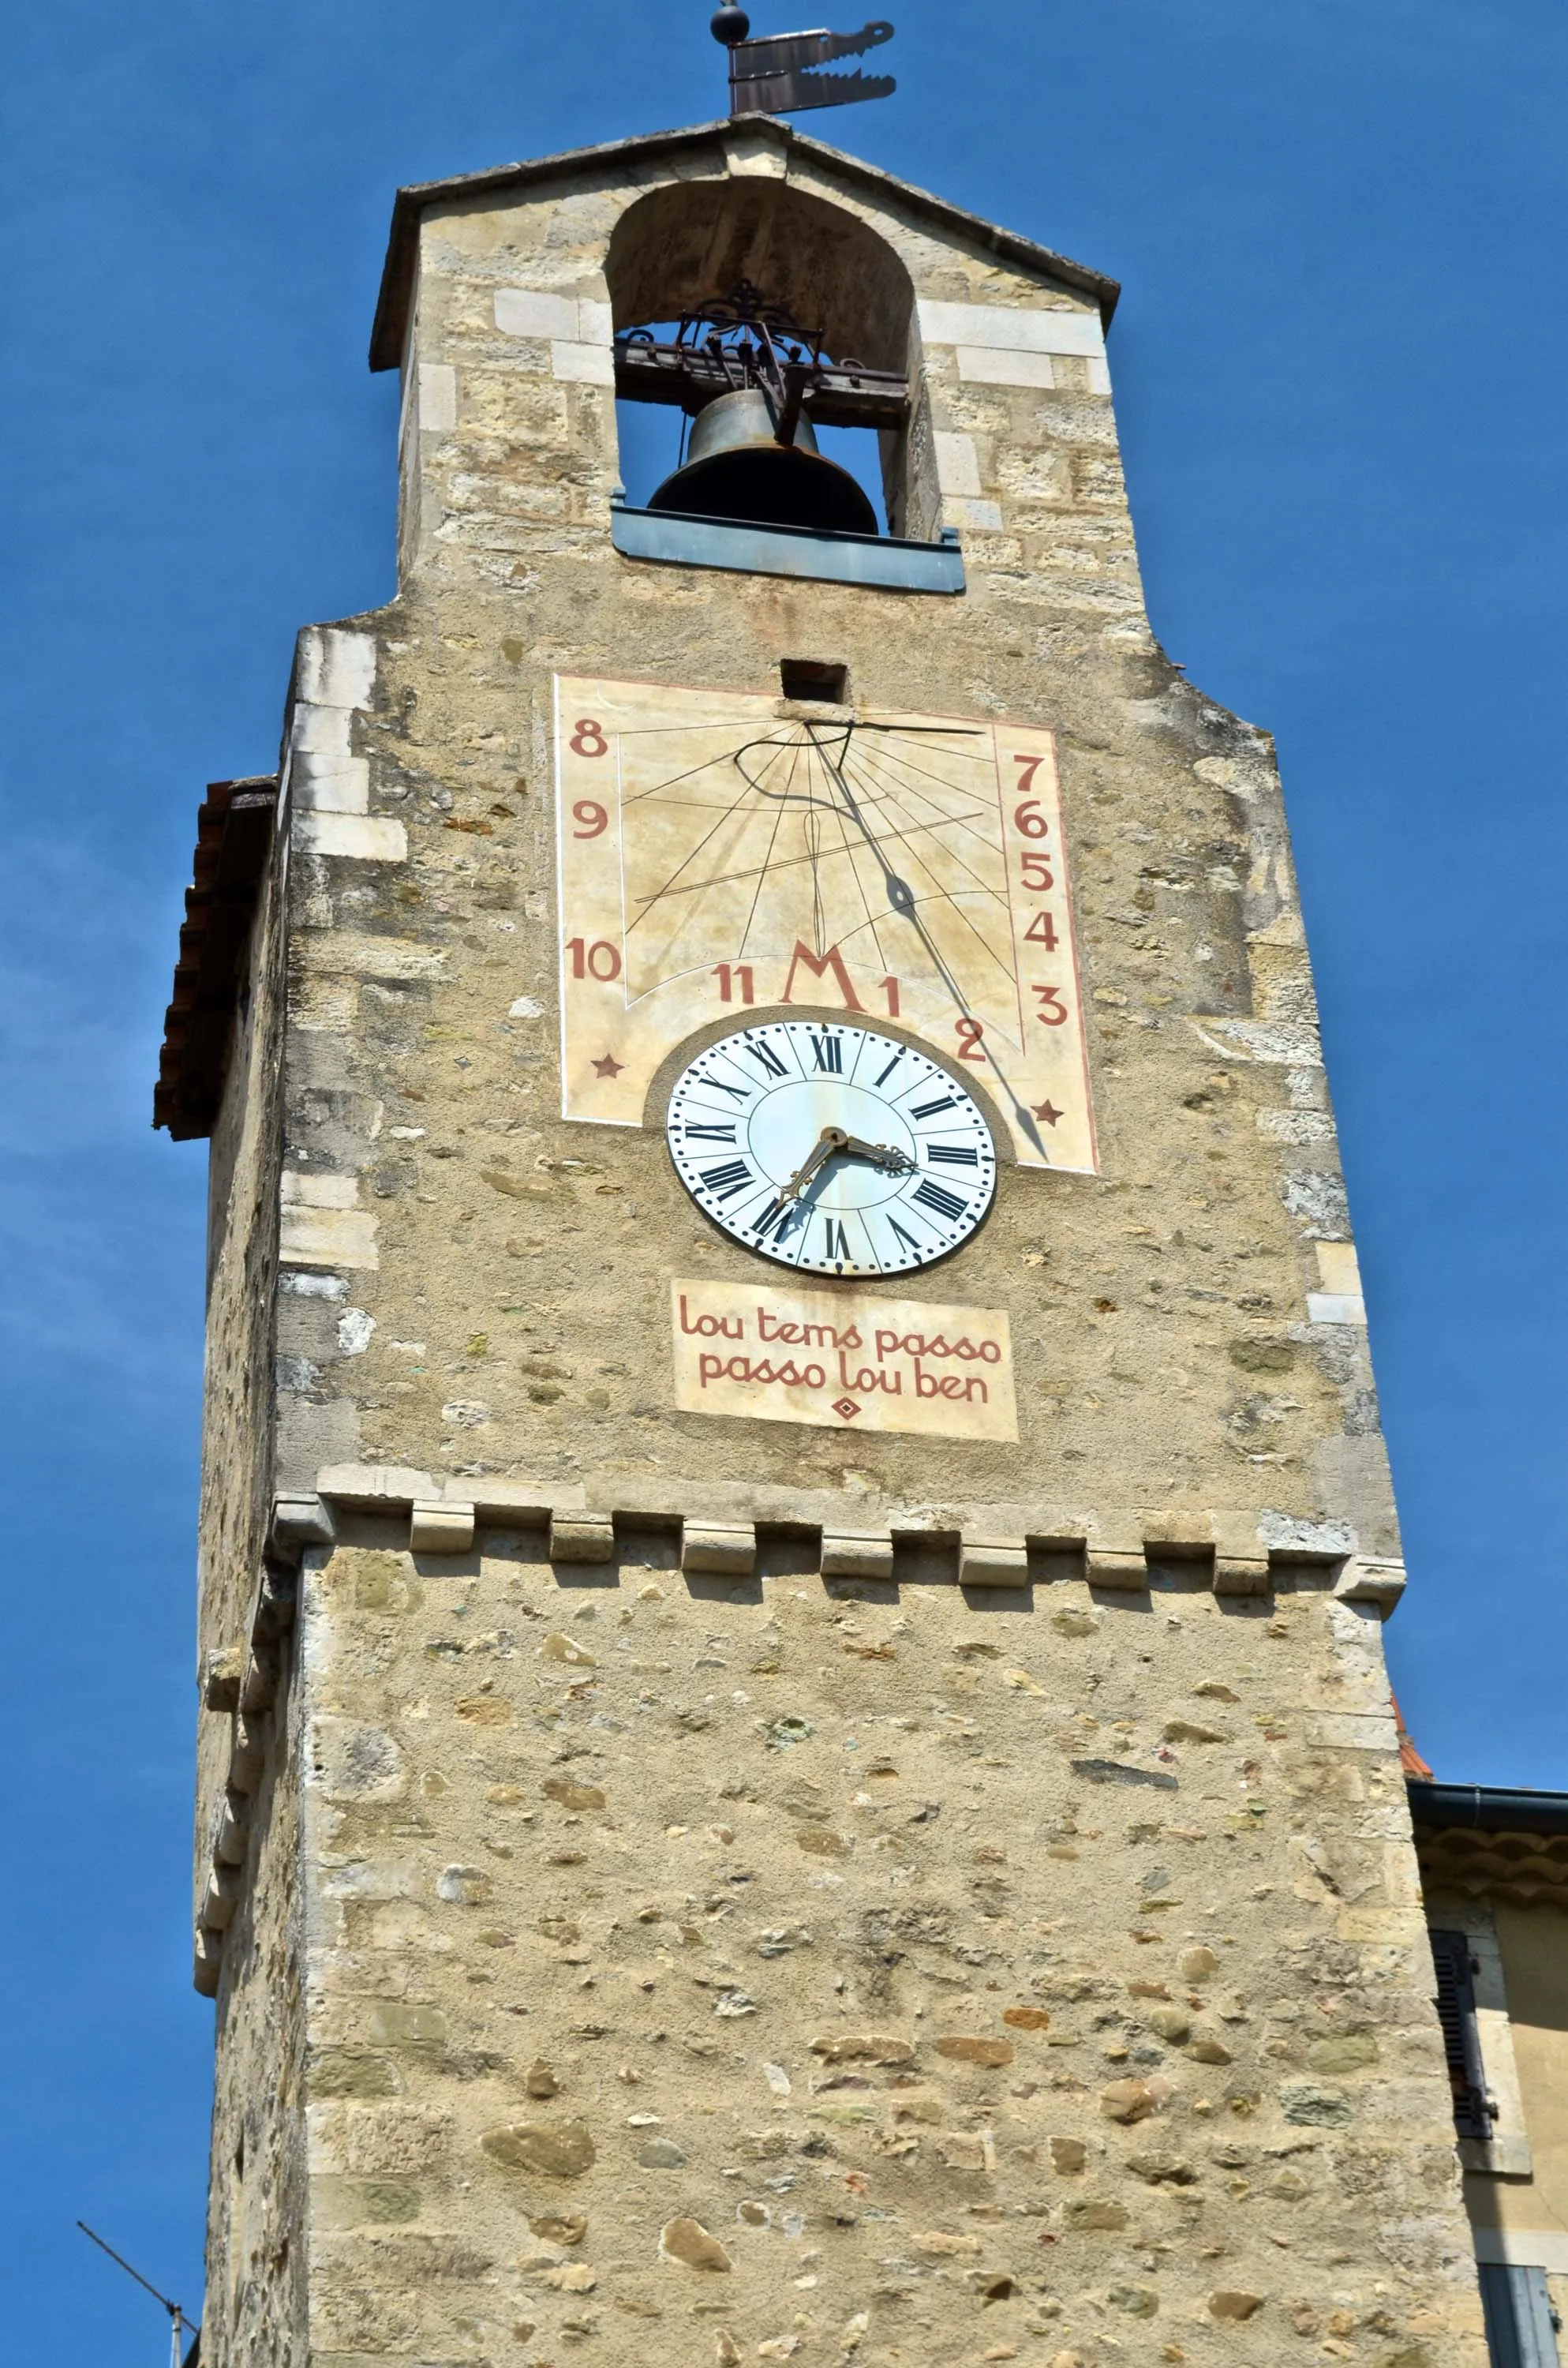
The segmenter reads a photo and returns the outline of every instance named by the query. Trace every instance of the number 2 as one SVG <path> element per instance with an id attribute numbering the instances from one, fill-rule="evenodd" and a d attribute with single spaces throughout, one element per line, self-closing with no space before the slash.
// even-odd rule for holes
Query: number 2
<path id="1" fill-rule="evenodd" d="M 960 1040 L 959 1059 L 978 1063 L 985 1063 L 987 1056 L 981 1048 L 983 1032 L 983 1023 L 971 1018 L 964 1017 L 955 1020 L 955 1030 Z"/>

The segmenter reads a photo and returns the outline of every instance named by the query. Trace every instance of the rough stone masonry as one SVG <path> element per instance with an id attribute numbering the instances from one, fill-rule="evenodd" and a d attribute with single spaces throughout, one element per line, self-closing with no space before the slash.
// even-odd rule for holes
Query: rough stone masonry
<path id="1" fill-rule="evenodd" d="M 219 2018 L 206 2366 L 702 2368 L 780 2360 L 878 2368 L 1360 2361 L 1375 2368 L 1474 2368 L 1485 2356 L 1380 1633 L 1403 1577 L 1278 780 L 1267 737 L 1211 705 L 1161 654 L 1143 612 L 1103 353 L 1111 283 L 768 121 L 751 120 L 403 193 L 375 348 L 403 374 L 399 589 L 385 609 L 302 634 L 211 1115 L 210 1293 L 203 1501 L 197 1975 Z M 659 1132 L 560 1120 L 551 685 L 558 671 L 768 692 L 792 658 L 844 666 L 849 702 L 1026 722 L 1057 732 L 1101 1147 L 1097 1176 L 1005 1170 L 993 1216 L 948 1264 L 898 1289 L 1006 1315 L 1017 1377 L 1018 1440 L 871 1437 L 678 1410 L 671 1380 L 670 1279 L 748 1284 L 756 1268 L 681 1191 Z M 960 533 L 968 588 L 954 599 L 626 560 L 609 541 L 618 469 L 610 334 L 745 274 L 911 377 L 911 427 L 886 457 L 895 530 Z"/>

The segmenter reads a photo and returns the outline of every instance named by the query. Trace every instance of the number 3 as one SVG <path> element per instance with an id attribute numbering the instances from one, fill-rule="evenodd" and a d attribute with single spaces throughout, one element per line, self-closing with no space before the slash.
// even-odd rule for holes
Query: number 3
<path id="1" fill-rule="evenodd" d="M 1069 1016 L 1068 1010 L 1056 986 L 1035 985 L 1029 989 L 1039 1001 L 1040 1008 L 1036 1016 L 1045 1025 L 1054 1027 L 1065 1023 Z"/>

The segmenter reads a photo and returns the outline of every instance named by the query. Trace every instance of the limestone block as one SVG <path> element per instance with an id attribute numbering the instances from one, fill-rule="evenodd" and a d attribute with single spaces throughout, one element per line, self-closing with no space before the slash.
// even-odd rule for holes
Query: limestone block
<path id="1" fill-rule="evenodd" d="M 429 1473 L 407 1467 L 353 1464 L 322 1466 L 317 1474 L 317 1486 L 322 1497 L 348 1508 L 365 1510 L 408 1510 L 415 1500 L 433 1500 L 439 1495 L 438 1485 Z"/>
<path id="2" fill-rule="evenodd" d="M 961 528 L 967 526 L 982 529 L 999 530 L 1004 523 L 1000 505 L 992 500 L 961 497 L 949 495 L 943 500 L 944 522 Z"/>
<path id="3" fill-rule="evenodd" d="M 1056 383 L 1051 358 L 1048 354 L 961 346 L 956 351 L 960 379 L 967 382 L 1050 389 Z"/>
<path id="4" fill-rule="evenodd" d="M 551 374 L 558 381 L 597 384 L 613 388 L 615 382 L 613 354 L 609 347 L 595 344 L 558 341 L 551 344 Z"/>
<path id="5" fill-rule="evenodd" d="M 484 1478 L 462 1484 L 465 1493 L 472 1487 L 477 1520 L 505 1525 L 514 1521 L 530 1527 L 537 1521 L 548 1522 L 552 1509 L 563 1513 L 583 1509 L 585 1496 L 582 1485 L 505 1480 Z"/>
<path id="6" fill-rule="evenodd" d="M 855 1578 L 891 1580 L 893 1570 L 893 1548 L 891 1531 L 863 1531 L 823 1530 L 821 1550 L 821 1569 L 824 1578 Z"/>
<path id="7" fill-rule="evenodd" d="M 374 693 L 377 645 L 373 635 L 339 628 L 308 628 L 300 635 L 298 648 L 297 699 L 302 703 L 317 707 L 362 708 L 368 706 Z"/>
<path id="8" fill-rule="evenodd" d="M 614 1559 L 615 1544 L 613 1522 L 609 1514 L 563 1513 L 551 1514 L 549 1549 L 551 1561 L 583 1564 L 605 1564 Z"/>
<path id="9" fill-rule="evenodd" d="M 494 315 L 495 326 L 506 336 L 576 341 L 580 334 L 579 311 L 576 298 L 545 291 L 505 287 L 494 292 Z"/>
<path id="10" fill-rule="evenodd" d="M 417 1554 L 467 1554 L 473 1546 L 475 1528 L 475 1508 L 472 1503 L 416 1499 L 412 1507 L 410 1542 L 411 1550 Z"/>
<path id="11" fill-rule="evenodd" d="M 1162 1509 L 1143 1513 L 1140 1522 L 1145 1554 L 1165 1560 L 1203 1559 L 1214 1550 L 1215 1518 L 1208 1512 Z"/>
<path id="12" fill-rule="evenodd" d="M 973 438 L 967 434 L 938 431 L 933 435 L 933 442 L 937 456 L 939 483 L 945 494 L 979 496 L 982 491 L 977 451 Z"/>
<path id="13" fill-rule="evenodd" d="M 193 1965 L 193 1985 L 200 1996 L 216 1997 L 220 1984 L 222 1949 L 222 1935 L 214 1930 L 203 1926 L 195 1936 Z"/>
<path id="14" fill-rule="evenodd" d="M 402 863 L 407 860 L 407 836 L 404 825 L 394 818 L 361 816 L 354 814 L 296 812 L 291 831 L 294 847 L 301 853 L 366 860 Z"/>
<path id="15" fill-rule="evenodd" d="M 751 1524 L 687 1523 L 683 1527 L 681 1566 L 683 1570 L 741 1577 L 750 1576 L 756 1568 L 756 1544 L 755 1529 Z"/>
<path id="16" fill-rule="evenodd" d="M 449 364 L 424 363 L 418 366 L 416 401 L 418 427 L 422 432 L 445 432 L 452 430 L 457 425 L 458 395 L 456 369 Z"/>
<path id="17" fill-rule="evenodd" d="M 959 1568 L 960 1585 L 980 1587 L 1018 1587 L 1027 1583 L 1028 1569 L 1028 1547 L 1023 1538 L 998 1538 L 974 1537 L 965 1534 L 960 1541 Z"/>
<path id="18" fill-rule="evenodd" d="M 1014 305 L 955 303 L 919 299 L 917 312 L 922 338 L 927 344 L 1002 351 L 1104 357 L 1104 334 L 1097 312 L 1081 312 L 1057 308 L 1027 310 Z"/>

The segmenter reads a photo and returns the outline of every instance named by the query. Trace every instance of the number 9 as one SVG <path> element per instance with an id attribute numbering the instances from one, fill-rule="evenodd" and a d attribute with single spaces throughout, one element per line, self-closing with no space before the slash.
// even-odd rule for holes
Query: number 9
<path id="1" fill-rule="evenodd" d="M 608 817 L 606 808 L 597 802 L 585 800 L 574 803 L 572 810 L 574 822 L 584 826 L 574 830 L 573 836 L 578 839 L 588 839 L 597 837 L 608 827 Z"/>

